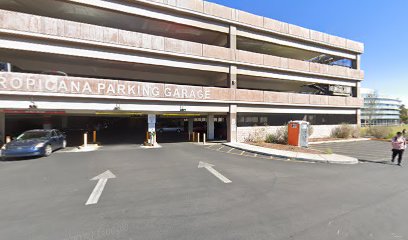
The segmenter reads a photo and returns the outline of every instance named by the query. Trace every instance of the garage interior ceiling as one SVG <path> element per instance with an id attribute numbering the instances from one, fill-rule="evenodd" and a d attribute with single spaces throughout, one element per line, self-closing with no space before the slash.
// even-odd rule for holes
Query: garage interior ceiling
<path id="1" fill-rule="evenodd" d="M 176 84 L 204 86 L 227 87 L 228 74 L 186 69 L 181 69 L 169 67 L 132 63 L 117 62 L 106 60 L 100 60 L 42 53 L 0 49 L 0 61 L 8 62 L 28 72 L 39 73 L 46 71 L 61 71 L 66 73 L 70 76 L 74 76 L 83 77 L 131 80 L 151 82 L 160 82 Z M 304 91 L 303 86 L 310 84 L 310 82 L 298 81 L 294 81 L 242 75 L 238 75 L 238 88 L 247 89 L 258 89 L 271 91 L 288 92 L 300 92 Z"/>
<path id="2" fill-rule="evenodd" d="M 281 57 L 306 61 L 319 56 L 323 54 L 321 53 L 315 52 L 282 45 L 280 45 L 268 42 L 260 41 L 242 37 L 237 37 L 237 45 L 238 49 L 253 52 L 264 54 L 272 55 Z M 332 56 L 333 60 L 334 61 L 342 59 L 342 57 L 336 57 Z"/>
<path id="3" fill-rule="evenodd" d="M 227 46 L 228 42 L 228 38 L 227 34 L 192 27 L 185 25 L 149 18 L 95 8 L 85 6 L 61 1 L 49 0 L 37 0 L 33 1 L 25 0 L 0 0 L 0 8 L 2 9 L 49 17 L 62 19 L 121 29 L 131 31 L 144 33 L 178 39 L 201 43 L 220 46 Z"/>
<path id="4" fill-rule="evenodd" d="M 22 51 L 0 49 L 0 61 L 8 62 L 28 72 L 39 73 L 46 71 L 62 71 L 71 76 L 87 77 L 130 80 L 154 82 L 161 82 L 177 84 L 205 86 L 227 87 L 227 74 L 187 69 L 182 69 L 152 65 L 132 63 L 117 62 L 106 60 L 100 60 L 42 53 Z"/>

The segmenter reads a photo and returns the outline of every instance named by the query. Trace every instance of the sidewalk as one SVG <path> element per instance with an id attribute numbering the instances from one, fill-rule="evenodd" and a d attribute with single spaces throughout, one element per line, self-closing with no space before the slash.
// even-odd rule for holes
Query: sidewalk
<path id="1" fill-rule="evenodd" d="M 224 143 L 224 145 L 234 148 L 246 151 L 265 155 L 291 159 L 303 161 L 321 162 L 325 163 L 346 164 L 357 164 L 359 159 L 351 157 L 342 155 L 334 154 L 318 154 L 302 153 L 273 149 L 261 147 L 243 143 L 234 143 L 228 142 L 230 143 Z"/>

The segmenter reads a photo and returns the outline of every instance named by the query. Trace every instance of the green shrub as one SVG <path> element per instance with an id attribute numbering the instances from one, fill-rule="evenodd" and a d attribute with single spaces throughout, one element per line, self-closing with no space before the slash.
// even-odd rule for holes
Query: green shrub
<path id="1" fill-rule="evenodd" d="M 278 128 L 275 133 L 267 134 L 265 141 L 265 142 L 269 143 L 282 144 L 287 144 L 288 140 L 288 126 L 286 125 L 283 126 Z"/>
<path id="2" fill-rule="evenodd" d="M 351 138 L 355 135 L 359 135 L 359 131 L 360 131 L 359 129 L 357 134 L 357 128 L 348 124 L 341 124 L 341 125 L 337 127 L 332 130 L 331 136 L 335 138 Z"/>
<path id="3" fill-rule="evenodd" d="M 333 150 L 330 148 L 326 148 L 324 152 L 327 154 L 333 154 Z"/>
<path id="4" fill-rule="evenodd" d="M 376 138 L 383 139 L 392 138 L 393 133 L 391 128 L 384 126 L 372 126 L 368 128 L 367 133 L 367 134 Z"/>

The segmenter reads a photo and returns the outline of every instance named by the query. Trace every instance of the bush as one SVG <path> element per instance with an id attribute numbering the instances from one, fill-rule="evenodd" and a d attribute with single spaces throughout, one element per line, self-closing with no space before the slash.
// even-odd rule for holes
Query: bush
<path id="1" fill-rule="evenodd" d="M 262 142 L 264 140 L 266 129 L 264 128 L 261 128 L 257 129 L 252 133 L 248 135 L 249 136 L 245 138 L 246 143 L 247 142 Z"/>
<path id="2" fill-rule="evenodd" d="M 332 130 L 331 136 L 335 138 L 351 138 L 353 137 L 353 133 L 356 134 L 356 128 L 350 125 L 346 124 L 341 124 L 341 125 L 337 127 Z"/>
<path id="3" fill-rule="evenodd" d="M 268 134 L 266 137 L 265 142 L 269 143 L 282 144 L 287 144 L 288 140 L 288 126 L 286 125 L 283 126 L 278 128 L 275 133 Z"/>
<path id="4" fill-rule="evenodd" d="M 355 138 L 359 138 L 361 137 L 361 133 L 362 131 L 360 126 L 355 127 L 353 128 L 352 137 Z"/>
<path id="5" fill-rule="evenodd" d="M 388 127 L 382 126 L 372 126 L 368 128 L 367 133 L 367 134 L 376 138 L 383 139 L 391 138 L 393 134 L 392 129 Z"/>
<path id="6" fill-rule="evenodd" d="M 309 123 L 308 136 L 311 137 L 312 136 L 314 131 L 314 127 L 310 124 Z"/>

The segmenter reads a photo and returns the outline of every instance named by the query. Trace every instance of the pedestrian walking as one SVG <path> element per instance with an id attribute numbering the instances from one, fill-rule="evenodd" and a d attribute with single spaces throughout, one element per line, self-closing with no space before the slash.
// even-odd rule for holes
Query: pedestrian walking
<path id="1" fill-rule="evenodd" d="M 391 162 L 394 162 L 395 158 L 398 156 L 398 165 L 401 166 L 402 158 L 404 151 L 405 150 L 407 146 L 407 142 L 405 138 L 402 134 L 402 132 L 397 132 L 396 136 L 392 138 L 392 157 Z"/>

